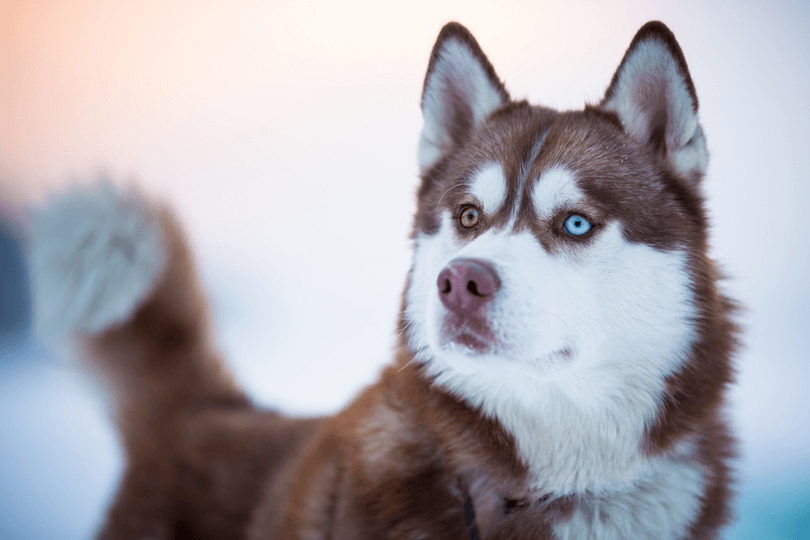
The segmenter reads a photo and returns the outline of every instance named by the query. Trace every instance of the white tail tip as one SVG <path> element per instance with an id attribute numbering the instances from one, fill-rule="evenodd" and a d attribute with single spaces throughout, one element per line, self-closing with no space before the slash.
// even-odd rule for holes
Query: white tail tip
<path id="1" fill-rule="evenodd" d="M 61 338 L 77 333 L 97 333 L 128 318 L 148 294 L 158 275 L 165 257 L 160 228 L 146 201 L 135 192 L 119 193 L 108 181 L 101 181 L 94 186 L 77 188 L 53 200 L 32 217 L 30 255 L 35 327 L 38 334 L 48 338 Z"/>

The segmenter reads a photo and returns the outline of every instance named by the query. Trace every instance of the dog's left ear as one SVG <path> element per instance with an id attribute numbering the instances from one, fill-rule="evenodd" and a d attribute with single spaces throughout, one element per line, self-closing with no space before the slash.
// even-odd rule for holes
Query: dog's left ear
<path id="1" fill-rule="evenodd" d="M 660 157 L 672 172 L 695 183 L 701 179 L 706 169 L 708 157 L 704 136 L 698 120 L 698 99 L 682 52 L 672 32 L 662 22 L 654 21 L 646 24 L 636 33 L 599 107 L 616 113 L 627 131 L 640 142 L 650 146 Z"/>
<path id="2" fill-rule="evenodd" d="M 459 23 L 451 22 L 442 28 L 432 51 L 424 84 L 421 104 L 424 124 L 419 143 L 418 158 L 420 169 L 424 171 L 453 149 L 462 144 L 476 126 L 482 122 L 495 108 L 508 101 L 509 97 L 502 83 L 471 33 Z"/>

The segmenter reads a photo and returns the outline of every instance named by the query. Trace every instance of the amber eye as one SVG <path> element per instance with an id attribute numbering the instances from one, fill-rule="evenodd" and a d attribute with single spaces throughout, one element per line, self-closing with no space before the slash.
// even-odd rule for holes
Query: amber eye
<path id="1" fill-rule="evenodd" d="M 478 224 L 479 220 L 479 212 L 475 207 L 469 206 L 464 208 L 460 216 L 460 222 L 462 226 L 466 228 L 470 228 L 474 227 Z"/>

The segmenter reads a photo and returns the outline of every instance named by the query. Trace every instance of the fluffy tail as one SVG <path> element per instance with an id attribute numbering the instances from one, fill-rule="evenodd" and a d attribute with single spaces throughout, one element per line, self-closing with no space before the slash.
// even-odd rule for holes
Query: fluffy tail
<path id="1" fill-rule="evenodd" d="M 120 428 L 128 451 L 138 453 L 138 446 L 171 436 L 173 420 L 184 412 L 209 405 L 240 405 L 248 402 L 212 344 L 210 328 L 210 311 L 188 246 L 169 210 L 151 204 L 134 191 L 123 195 L 106 183 L 95 187 L 76 190 L 51 202 L 32 219 L 31 244 L 31 269 L 34 298 L 34 317 L 38 333 L 49 337 L 75 337 L 92 366 L 109 385 L 113 395 Z"/>

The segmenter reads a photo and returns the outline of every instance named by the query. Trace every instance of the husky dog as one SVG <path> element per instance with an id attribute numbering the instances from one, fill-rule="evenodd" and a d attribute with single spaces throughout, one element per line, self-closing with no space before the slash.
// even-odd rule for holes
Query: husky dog
<path id="1" fill-rule="evenodd" d="M 140 195 L 102 187 L 74 192 L 47 205 L 34 224 L 32 254 L 36 312 L 41 330 L 74 337 L 111 389 L 128 466 L 99 539 L 698 539 L 717 538 L 730 517 L 732 438 L 723 415 L 725 393 L 734 373 L 731 358 L 736 345 L 735 304 L 720 292 L 718 270 L 708 255 L 708 225 L 701 185 L 709 157 L 698 117 L 698 100 L 681 49 L 665 24 L 651 21 L 637 32 L 600 103 L 564 113 L 512 99 L 468 29 L 454 22 L 442 28 L 430 58 L 421 101 L 424 121 L 418 152 L 421 179 L 413 228 L 414 260 L 403 293 L 398 339 L 391 365 L 343 411 L 331 417 L 299 419 L 255 407 L 231 375 L 211 339 L 208 305 L 191 252 L 170 211 Z"/>

